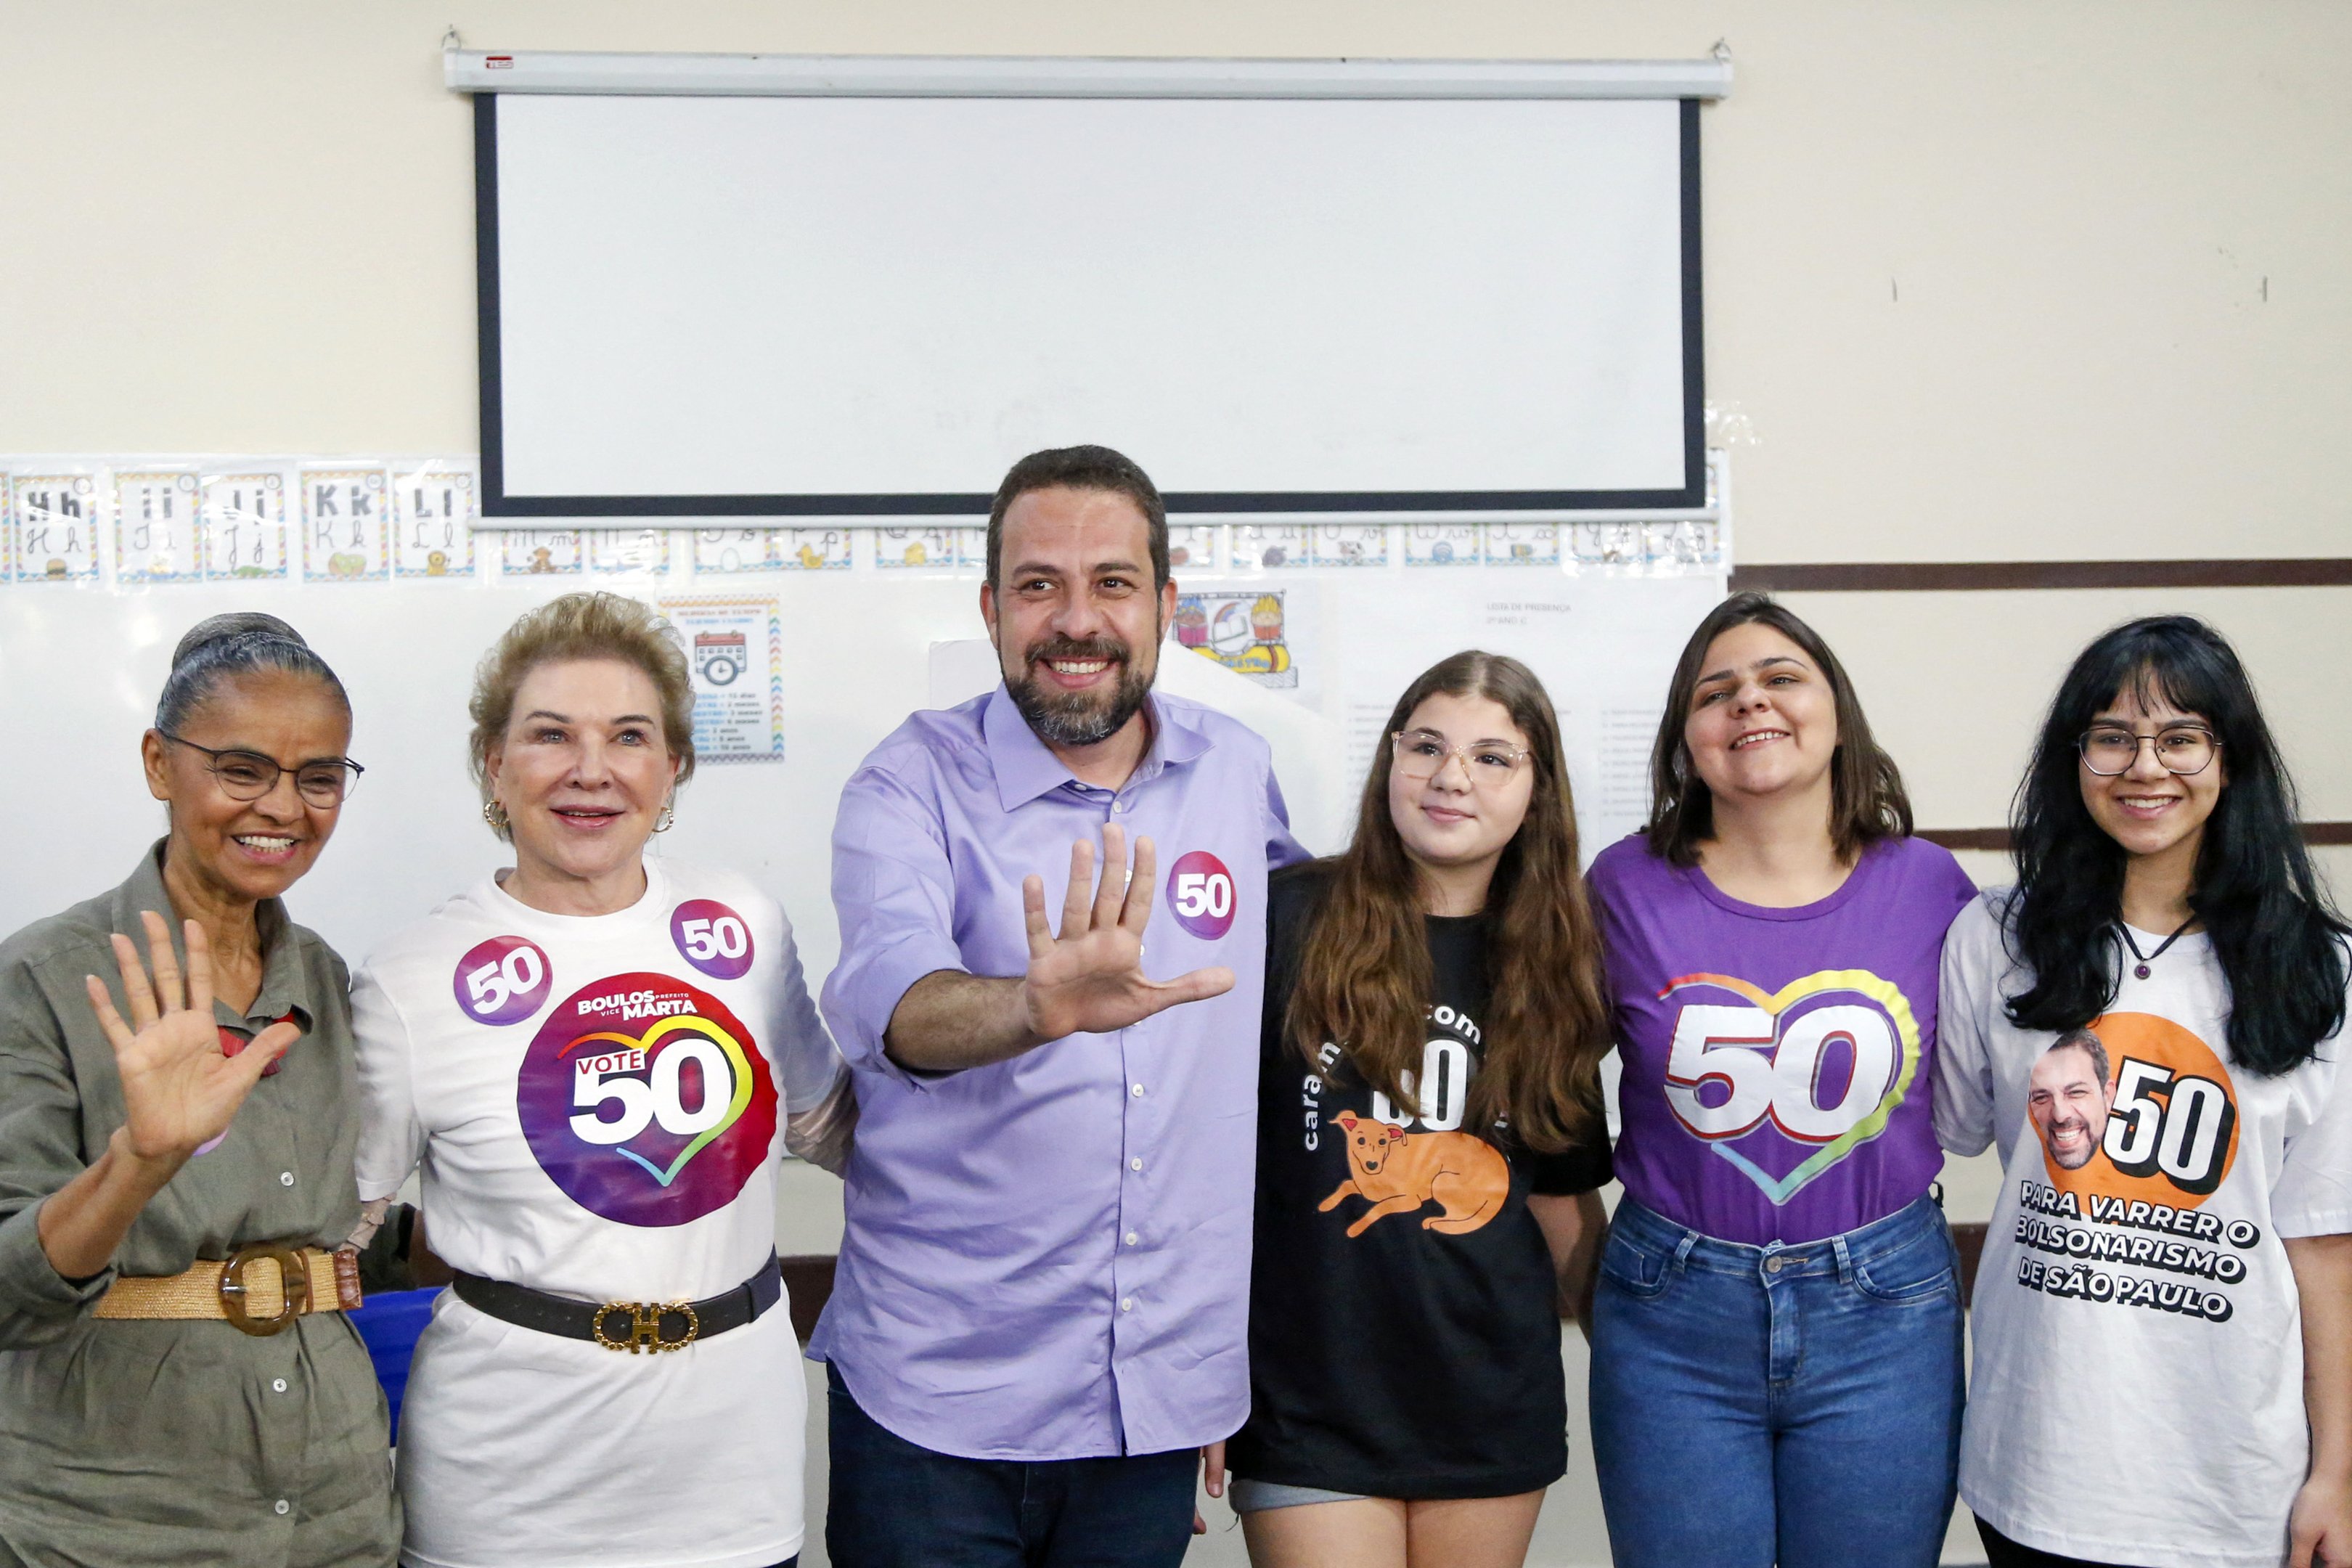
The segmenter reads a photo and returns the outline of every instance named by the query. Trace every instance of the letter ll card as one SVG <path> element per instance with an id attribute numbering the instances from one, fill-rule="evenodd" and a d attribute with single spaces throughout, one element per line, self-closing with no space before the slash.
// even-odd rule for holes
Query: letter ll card
<path id="1" fill-rule="evenodd" d="M 394 476 L 392 486 L 396 543 L 393 553 L 394 575 L 400 578 L 471 578 L 475 573 L 474 529 L 477 523 L 477 491 L 473 471 L 436 463 Z"/>

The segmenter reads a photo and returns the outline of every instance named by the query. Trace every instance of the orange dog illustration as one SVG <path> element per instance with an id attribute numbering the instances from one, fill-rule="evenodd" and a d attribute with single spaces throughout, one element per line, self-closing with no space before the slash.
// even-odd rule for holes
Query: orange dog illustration
<path id="1" fill-rule="evenodd" d="M 1504 1156 L 1489 1143 L 1472 1134 L 1454 1131 L 1407 1135 L 1402 1127 L 1358 1117 L 1353 1111 L 1344 1111 L 1333 1120 L 1346 1131 L 1350 1177 L 1318 1205 L 1318 1212 L 1330 1212 L 1351 1192 L 1367 1199 L 1372 1205 L 1349 1226 L 1345 1235 L 1354 1238 L 1384 1215 L 1413 1211 L 1434 1200 L 1444 1213 L 1422 1220 L 1423 1228 L 1452 1234 L 1468 1233 L 1486 1225 L 1507 1201 L 1510 1173 Z"/>

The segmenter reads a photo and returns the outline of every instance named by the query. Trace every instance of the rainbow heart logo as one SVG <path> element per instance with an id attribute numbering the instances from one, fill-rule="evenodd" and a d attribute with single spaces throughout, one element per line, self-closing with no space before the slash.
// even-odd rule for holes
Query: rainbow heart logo
<path id="1" fill-rule="evenodd" d="M 1665 1076 L 1665 1093 L 1676 1120 L 1779 1205 L 1885 1131 L 1916 1079 L 1922 1053 L 1921 1033 L 1913 1008 L 1901 988 L 1866 970 L 1832 970 L 1808 974 L 1771 993 L 1736 976 L 1702 973 L 1675 978 L 1658 993 L 1662 1001 L 1691 989 L 1711 989 L 1739 997 L 1745 1006 L 1686 1002 L 1675 1020 Z M 1776 1134 L 1758 1153 L 1790 1144 L 1812 1148 L 1794 1167 L 1777 1174 L 1737 1145 L 1769 1122 Z M 1837 1047 L 1851 1054 L 1846 1088 L 1834 1107 L 1818 1103 L 1825 1060 Z M 1798 1011 L 1799 1004 L 1842 994 L 1857 1001 Z M 1712 1082 L 1724 1091 L 1724 1099 L 1709 1103 L 1701 1089 Z"/>

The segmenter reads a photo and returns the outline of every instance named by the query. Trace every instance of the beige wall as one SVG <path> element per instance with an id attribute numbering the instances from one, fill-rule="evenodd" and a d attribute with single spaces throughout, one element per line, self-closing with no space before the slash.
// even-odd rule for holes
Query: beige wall
<path id="1" fill-rule="evenodd" d="M 1752 562 L 2343 554 L 2350 521 L 2334 446 L 2352 422 L 2352 100 L 2338 90 L 2352 6 L 2027 0 L 1736 0 L 1636 5 L 1549 0 L 882 0 L 651 6 L 639 0 L 482 0 L 430 9 L 401 0 L 0 1 L 0 100 L 9 106 L 0 196 L 8 258 L 0 306 L 0 450 L 448 450 L 475 445 L 469 113 L 440 83 L 437 39 L 452 19 L 474 47 L 981 53 L 1689 57 L 1727 37 L 1738 63 L 1735 93 L 1705 115 L 1708 391 L 1733 423 L 1738 554 Z M 2242 638 L 2295 745 L 2313 816 L 2352 819 L 2352 703 L 2331 676 L 2345 592 L 1805 596 L 1863 679 L 1934 826 L 1998 822 L 2030 719 L 2068 652 L 2101 625 L 2143 609 L 2188 604 Z"/>

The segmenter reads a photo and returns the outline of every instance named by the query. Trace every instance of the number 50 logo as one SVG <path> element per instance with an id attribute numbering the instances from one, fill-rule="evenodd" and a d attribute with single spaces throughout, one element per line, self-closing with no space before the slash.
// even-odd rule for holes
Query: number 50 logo
<path id="1" fill-rule="evenodd" d="M 453 991 L 460 1009 L 477 1022 L 496 1026 L 512 1025 L 532 1016 L 547 1000 L 551 974 L 551 966 L 541 948 L 520 936 L 498 936 L 474 946 L 458 962 L 453 978 Z"/>
<path id="2" fill-rule="evenodd" d="M 1665 1095 L 1676 1117 L 1696 1136 L 1712 1141 L 1742 1137 L 1769 1117 L 1784 1135 L 1802 1142 L 1827 1143 L 1843 1136 L 1879 1105 L 1897 1081 L 1902 1055 L 1890 1020 L 1877 1007 L 1846 1004 L 1820 1006 L 1788 1020 L 1759 1007 L 1688 1005 L 1679 1014 L 1667 1063 Z M 1833 1048 L 1842 1047 L 1851 1061 L 1843 1087 L 1822 1099 L 1836 1077 L 1830 1068 Z M 1701 1096 L 1710 1083 L 1720 1096 L 1711 1104 Z"/>
<path id="3" fill-rule="evenodd" d="M 1217 857 L 1205 851 L 1193 851 L 1180 857 L 1170 868 L 1165 896 L 1178 924 L 1196 938 L 1213 941 L 1223 937 L 1233 925 L 1237 898 L 1234 881 L 1227 868 Z"/>
<path id="4" fill-rule="evenodd" d="M 730 906 L 713 900 L 690 900 L 675 908 L 670 923 L 673 941 L 687 962 L 706 975 L 723 980 L 740 979 L 748 972 L 754 959 L 753 943 L 746 921 Z"/>

